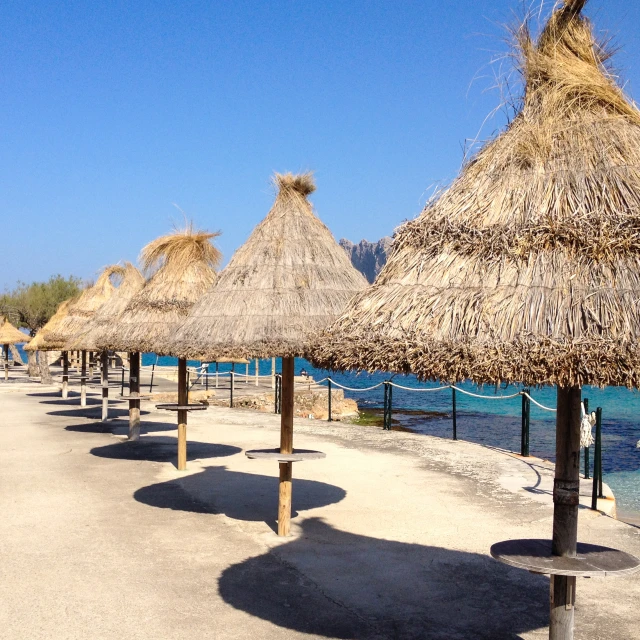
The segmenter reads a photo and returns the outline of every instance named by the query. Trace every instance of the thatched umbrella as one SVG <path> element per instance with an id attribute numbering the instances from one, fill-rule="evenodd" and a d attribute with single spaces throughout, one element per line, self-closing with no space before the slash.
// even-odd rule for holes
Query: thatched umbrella
<path id="1" fill-rule="evenodd" d="M 422 214 L 397 232 L 389 260 L 372 287 L 358 297 L 317 346 L 313 359 L 317 365 L 335 369 L 359 369 L 413 372 L 424 379 L 459 380 L 470 379 L 480 383 L 523 382 L 528 385 L 557 384 L 557 451 L 552 552 L 556 556 L 576 557 L 577 540 L 581 387 L 586 384 L 640 386 L 640 139 L 640 112 L 628 101 L 605 66 L 609 55 L 595 42 L 589 22 L 580 14 L 587 0 L 567 0 L 554 13 L 535 44 L 525 27 L 518 33 L 525 89 L 519 113 L 499 137 L 485 145 L 448 189 L 426 207 Z M 555 575 L 552 580 L 551 637 L 570 637 L 557 630 L 573 627 L 572 589 L 576 577 Z"/>
<path id="2" fill-rule="evenodd" d="M 50 332 L 54 332 L 68 314 L 70 305 L 75 299 L 68 299 L 59 304 L 54 314 L 49 320 L 36 334 L 25 347 L 25 351 L 40 351 L 57 350 L 52 343 L 48 341 L 47 337 Z"/>
<path id="3" fill-rule="evenodd" d="M 66 349 L 71 350 L 77 349 L 96 352 L 100 352 L 102 393 L 102 422 L 106 421 L 108 417 L 108 350 L 103 347 L 103 338 L 117 321 L 134 295 L 140 291 L 145 283 L 145 279 L 134 265 L 126 261 L 122 268 L 121 281 L 118 287 L 108 300 L 102 305 L 81 331 L 66 342 Z"/>
<path id="4" fill-rule="evenodd" d="M 111 281 L 111 277 L 124 275 L 124 268 L 118 265 L 112 265 L 105 268 L 99 276 L 95 284 L 83 290 L 81 294 L 73 301 L 69 305 L 66 316 L 52 328 L 49 328 L 46 333 L 46 343 L 51 348 L 63 351 L 63 397 L 66 397 L 66 385 L 68 378 L 68 361 L 67 357 L 69 341 L 82 332 L 101 306 L 112 296 L 116 289 Z M 86 378 L 87 350 L 83 348 L 81 352 L 81 406 L 86 406 Z"/>
<path id="5" fill-rule="evenodd" d="M 48 340 L 50 333 L 55 332 L 59 326 L 68 315 L 70 305 L 78 299 L 79 295 L 60 303 L 55 313 L 50 319 L 36 334 L 29 343 L 25 346 L 25 350 L 33 352 L 38 356 L 39 365 L 41 377 L 41 381 L 48 383 L 52 381 L 51 376 L 49 372 L 47 356 L 42 354 L 49 351 L 57 351 L 59 347 L 55 343 Z M 68 356 L 67 352 L 62 352 L 63 366 L 63 373 L 61 393 L 62 398 L 66 399 L 68 395 Z"/>
<path id="6" fill-rule="evenodd" d="M 21 332 L 16 328 L 5 318 L 0 318 L 0 345 L 3 345 L 4 359 L 4 375 L 5 381 L 8 381 L 9 375 L 9 345 L 24 343 L 29 341 L 29 337 L 25 334 Z"/>
<path id="7" fill-rule="evenodd" d="M 168 353 L 169 337 L 184 320 L 192 306 L 216 280 L 216 269 L 221 259 L 221 253 L 210 241 L 220 234 L 194 230 L 189 224 L 185 229 L 157 238 L 142 249 L 140 260 L 145 270 L 155 272 L 140 291 L 132 297 L 115 323 L 100 339 L 101 348 L 130 352 L 130 411 L 129 440 L 138 440 L 140 433 L 139 393 L 140 385 L 140 352 L 154 352 L 159 355 Z M 178 468 L 183 469 L 186 463 L 186 412 L 179 412 L 179 445 Z M 178 403 L 186 404 L 186 360 L 180 358 L 178 368 Z"/>
<path id="8" fill-rule="evenodd" d="M 281 447 L 275 458 L 280 460 L 280 503 L 278 529 L 281 536 L 289 532 L 291 504 L 291 462 L 283 461 L 293 453 L 293 407 L 294 357 L 304 354 L 312 336 L 336 318 L 352 296 L 366 286 L 366 280 L 353 266 L 326 226 L 315 216 L 307 196 L 316 189 L 311 175 L 276 175 L 274 181 L 279 190 L 273 206 L 266 217 L 255 229 L 245 244 L 237 250 L 227 267 L 221 272 L 218 282 L 194 307 L 187 320 L 174 336 L 172 350 L 183 357 L 195 357 L 214 360 L 223 357 L 242 358 L 282 356 L 282 394 Z"/>

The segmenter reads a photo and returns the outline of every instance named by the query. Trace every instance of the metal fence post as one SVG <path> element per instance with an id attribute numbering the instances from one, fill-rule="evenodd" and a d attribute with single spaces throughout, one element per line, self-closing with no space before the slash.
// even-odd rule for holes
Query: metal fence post
<path id="1" fill-rule="evenodd" d="M 206 364 L 205 373 L 205 390 L 208 391 L 209 387 L 209 363 Z"/>
<path id="2" fill-rule="evenodd" d="M 384 380 L 383 385 L 384 396 L 383 405 L 383 430 L 387 429 L 388 402 L 388 382 Z"/>
<path id="3" fill-rule="evenodd" d="M 530 455 L 529 439 L 530 431 L 530 401 L 528 395 L 531 391 L 527 388 L 524 388 L 522 394 L 522 416 L 521 439 L 521 456 L 526 457 Z"/>
<path id="4" fill-rule="evenodd" d="M 596 413 L 596 435 L 598 443 L 598 489 L 598 498 L 604 498 L 603 489 L 603 475 L 602 452 L 602 408 L 597 408 Z"/>
<path id="5" fill-rule="evenodd" d="M 152 366 L 152 371 L 150 381 L 149 391 L 150 393 L 152 392 L 154 376 L 155 368 L 155 362 Z"/>
<path id="6" fill-rule="evenodd" d="M 387 392 L 386 405 L 386 411 L 385 430 L 391 430 L 392 426 L 392 401 L 393 387 L 390 381 L 385 383 Z"/>
<path id="7" fill-rule="evenodd" d="M 452 418 L 453 436 L 453 440 L 457 440 L 457 412 L 456 393 L 456 389 L 452 384 L 451 388 L 452 392 Z"/>
<path id="8" fill-rule="evenodd" d="M 594 451 L 593 472 L 593 480 L 592 499 L 591 510 L 597 510 L 597 499 L 603 497 L 602 488 L 602 468 L 601 445 L 601 429 L 602 409 L 598 407 L 596 410 L 596 430 Z"/>
<path id="9" fill-rule="evenodd" d="M 330 378 L 327 379 L 328 385 L 328 417 L 327 421 L 330 422 L 332 421 L 332 382 Z"/>
<path id="10" fill-rule="evenodd" d="M 590 479 L 590 471 L 589 466 L 590 468 L 589 451 L 589 446 L 587 445 L 584 449 L 584 479 Z M 588 418 L 589 412 L 589 403 L 588 398 L 584 398 L 583 401 L 585 413 Z"/>
<path id="11" fill-rule="evenodd" d="M 234 385 L 234 371 L 230 371 L 230 408 L 233 408 Z"/>

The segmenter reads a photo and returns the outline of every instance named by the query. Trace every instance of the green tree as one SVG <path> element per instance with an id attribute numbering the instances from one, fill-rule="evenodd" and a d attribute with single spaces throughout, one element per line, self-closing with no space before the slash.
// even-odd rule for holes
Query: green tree
<path id="1" fill-rule="evenodd" d="M 13 323 L 20 327 L 28 328 L 32 337 L 52 317 L 60 303 L 76 295 L 81 291 L 82 280 L 73 276 L 66 278 L 60 275 L 54 275 L 46 282 L 36 282 L 29 284 L 19 282 L 15 289 L 0 296 L 0 314 L 8 316 Z"/>

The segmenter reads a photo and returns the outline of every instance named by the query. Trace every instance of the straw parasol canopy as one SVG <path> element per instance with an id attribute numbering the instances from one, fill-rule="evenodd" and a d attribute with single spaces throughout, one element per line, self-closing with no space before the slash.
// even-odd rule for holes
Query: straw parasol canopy
<path id="1" fill-rule="evenodd" d="M 5 345 L 23 343 L 27 342 L 31 339 L 27 335 L 21 332 L 15 327 L 5 318 L 0 318 L 0 345 Z"/>
<path id="2" fill-rule="evenodd" d="M 577 387 L 587 384 L 640 387 L 640 112 L 625 96 L 606 66 L 610 54 L 595 41 L 589 21 L 580 14 L 587 0 L 569 0 L 555 11 L 535 43 L 525 25 L 518 33 L 521 71 L 525 87 L 519 112 L 504 132 L 487 144 L 468 162 L 450 188 L 426 206 L 418 218 L 402 226 L 395 235 L 390 259 L 372 287 L 358 296 L 315 347 L 313 361 L 318 365 L 334 369 L 357 369 L 414 372 L 423 379 L 472 380 L 481 383 L 507 381 Z"/>
<path id="3" fill-rule="evenodd" d="M 158 354 L 167 353 L 169 337 L 183 321 L 196 301 L 213 285 L 217 277 L 216 270 L 222 257 L 220 251 L 210 242 L 220 234 L 194 230 L 190 224 L 184 229 L 158 238 L 143 248 L 140 259 L 145 271 L 154 273 L 141 290 L 131 298 L 115 324 L 102 336 L 99 346 L 106 349 L 133 352 L 154 352 Z"/>
<path id="4" fill-rule="evenodd" d="M 111 265 L 104 269 L 93 286 L 88 287 L 69 305 L 67 314 L 53 329 L 49 329 L 46 334 L 46 342 L 49 349 L 62 350 L 67 350 L 66 343 L 75 335 L 84 329 L 89 321 L 97 311 L 112 295 L 116 289 L 110 280 L 114 276 L 120 276 L 124 275 L 124 269 L 118 265 Z"/>
<path id="5" fill-rule="evenodd" d="M 74 298 L 71 298 L 60 303 L 55 313 L 50 319 L 37 333 L 24 348 L 28 351 L 38 351 L 59 350 L 54 346 L 48 340 L 48 335 L 53 332 L 57 331 L 58 326 L 60 325 L 69 313 L 69 306 L 78 299 L 78 295 Z"/>
<path id="6" fill-rule="evenodd" d="M 222 357 L 241 358 L 303 355 L 311 337 L 337 317 L 352 296 L 366 286 L 366 280 L 352 265 L 343 249 L 337 244 L 330 231 L 314 214 L 308 196 L 316 189 L 312 175 L 275 174 L 274 183 L 278 191 L 274 204 L 266 217 L 254 230 L 245 244 L 237 250 L 228 265 L 221 273 L 218 281 L 195 306 L 172 340 L 172 352 L 183 357 L 218 360 Z"/>
<path id="7" fill-rule="evenodd" d="M 120 285 L 111 296 L 98 310 L 82 330 L 68 341 L 65 348 L 69 350 L 78 350 L 99 351 L 103 350 L 103 337 L 116 322 L 134 295 L 140 291 L 145 283 L 145 279 L 136 267 L 127 261 L 122 268 Z"/>

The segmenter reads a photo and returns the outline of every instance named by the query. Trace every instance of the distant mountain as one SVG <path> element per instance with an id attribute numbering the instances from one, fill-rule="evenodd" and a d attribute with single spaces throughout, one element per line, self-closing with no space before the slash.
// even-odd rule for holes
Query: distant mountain
<path id="1" fill-rule="evenodd" d="M 339 243 L 349 256 L 354 267 L 358 270 L 365 276 L 369 283 L 373 283 L 376 277 L 386 262 L 388 253 L 392 240 L 390 237 L 384 237 L 376 242 L 370 242 L 366 240 L 361 240 L 357 245 L 346 239 L 341 239 Z"/>

